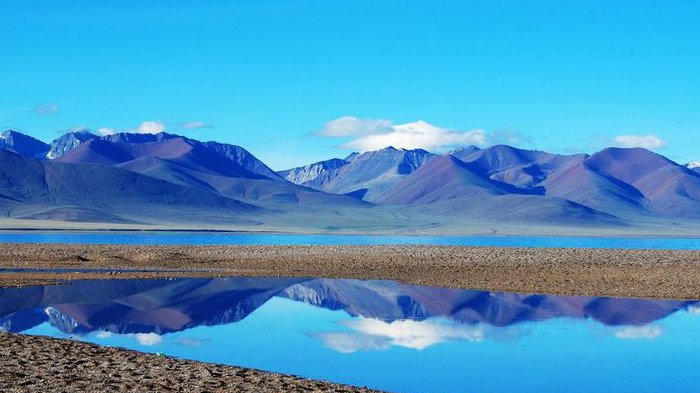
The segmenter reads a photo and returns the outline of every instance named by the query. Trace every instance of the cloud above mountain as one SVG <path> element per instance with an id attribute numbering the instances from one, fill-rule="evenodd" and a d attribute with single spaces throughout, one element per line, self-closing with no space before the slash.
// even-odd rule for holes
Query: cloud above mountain
<path id="1" fill-rule="evenodd" d="M 159 121 L 143 121 L 135 128 L 124 130 L 118 130 L 114 128 L 106 127 L 97 128 L 96 133 L 103 136 L 110 135 L 121 132 L 125 132 L 143 134 L 157 134 L 166 130 L 165 124 Z"/>
<path id="2" fill-rule="evenodd" d="M 145 121 L 140 123 L 138 127 L 133 130 L 133 132 L 143 134 L 157 134 L 165 131 L 166 127 L 164 123 L 157 121 Z"/>
<path id="3" fill-rule="evenodd" d="M 318 136 L 342 138 L 351 138 L 351 140 L 341 145 L 341 148 L 363 151 L 377 150 L 389 146 L 399 148 L 414 149 L 419 148 L 439 151 L 458 146 L 471 145 L 484 146 L 489 142 L 485 131 L 478 129 L 459 131 L 437 126 L 421 120 L 402 124 L 393 124 L 390 120 L 380 119 L 362 119 L 350 116 L 344 116 L 324 124 L 323 128 L 313 134 Z"/>
<path id="4" fill-rule="evenodd" d="M 209 128 L 213 128 L 213 125 L 200 121 L 185 121 L 187 122 L 182 122 L 178 123 L 179 126 L 185 129 L 198 129 Z"/>
<path id="5" fill-rule="evenodd" d="M 102 135 L 110 135 L 121 132 L 125 132 L 143 134 L 157 134 L 163 132 L 168 128 L 164 122 L 150 120 L 152 121 L 143 121 L 135 128 L 123 130 L 107 127 L 98 128 L 96 133 Z M 207 123 L 200 121 L 188 121 L 184 122 L 176 123 L 177 126 L 183 129 L 191 130 L 209 128 L 213 128 L 213 126 Z"/>
<path id="6" fill-rule="evenodd" d="M 666 141 L 655 135 L 650 134 L 648 135 L 620 135 L 615 137 L 614 141 L 618 146 L 626 148 L 633 148 L 658 149 L 666 147 Z"/>
<path id="7" fill-rule="evenodd" d="M 392 122 L 384 119 L 362 119 L 351 116 L 343 116 L 326 123 L 322 129 L 317 131 L 314 135 L 330 137 L 358 137 L 370 135 L 390 133 L 393 128 Z"/>
<path id="8" fill-rule="evenodd" d="M 93 131 L 88 127 L 89 126 L 84 125 L 78 125 L 68 129 L 68 132 L 75 133 L 88 133 Z"/>
<path id="9" fill-rule="evenodd" d="M 112 128 L 104 127 L 97 129 L 97 133 L 100 135 L 106 136 L 107 135 L 111 135 L 117 133 L 118 131 Z"/>
<path id="10" fill-rule="evenodd" d="M 38 115 L 45 116 L 54 114 L 60 111 L 60 106 L 56 104 L 40 104 L 42 105 L 37 105 L 33 110 L 34 113 Z"/>

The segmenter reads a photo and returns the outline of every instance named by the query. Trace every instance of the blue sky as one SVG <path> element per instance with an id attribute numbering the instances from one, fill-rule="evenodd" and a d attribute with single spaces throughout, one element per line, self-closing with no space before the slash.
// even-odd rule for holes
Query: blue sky
<path id="1" fill-rule="evenodd" d="M 700 1 L 401 1 L 282 1 L 99 1 L 0 1 L 0 128 L 16 128 L 48 141 L 68 129 L 84 127 L 105 132 L 128 130 L 152 133 L 163 128 L 195 138 L 241 144 L 277 170 L 388 143 L 443 151 L 461 144 L 505 143 L 557 152 L 591 152 L 606 146 L 647 146 L 681 163 L 700 158 Z"/>

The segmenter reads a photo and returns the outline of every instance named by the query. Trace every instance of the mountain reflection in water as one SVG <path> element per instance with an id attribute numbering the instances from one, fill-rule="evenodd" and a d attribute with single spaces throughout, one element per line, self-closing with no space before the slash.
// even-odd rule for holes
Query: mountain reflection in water
<path id="1" fill-rule="evenodd" d="M 594 297 L 537 295 L 415 286 L 390 281 L 368 280 L 280 278 L 198 278 L 188 279 L 75 281 L 65 285 L 0 289 L 0 330 L 71 338 L 153 352 L 162 351 L 174 356 L 244 366 L 396 391 L 528 391 L 523 386 L 542 392 L 567 390 L 573 392 L 619 391 L 652 392 L 670 387 L 690 391 L 700 384 L 674 373 L 671 379 L 648 380 L 672 364 L 691 368 L 700 358 L 696 342 L 698 302 Z M 589 374 L 620 372 L 615 382 L 589 379 Z M 494 375 L 500 367 L 520 375 L 512 380 Z M 640 371 L 633 375 L 624 375 L 632 369 Z M 665 335 L 669 323 L 673 334 Z M 487 374 L 492 378 L 479 383 Z M 462 374 L 480 378 L 462 378 Z"/>
<path id="2" fill-rule="evenodd" d="M 681 309 L 693 309 L 698 302 L 594 297 L 537 295 L 413 286 L 390 281 L 373 281 L 336 279 L 221 278 L 197 279 L 126 280 L 100 280 L 76 281 L 66 285 L 0 289 L 0 328 L 7 331 L 20 332 L 47 321 L 64 332 L 77 334 L 98 331 L 117 333 L 171 333 L 199 326 L 212 326 L 240 321 L 274 297 L 284 298 L 331 310 L 342 310 L 351 315 L 387 324 L 399 321 L 420 321 L 437 318 L 468 325 L 482 323 L 497 327 L 505 327 L 525 321 L 538 321 L 554 318 L 591 318 L 605 325 L 643 325 L 665 317 Z"/>

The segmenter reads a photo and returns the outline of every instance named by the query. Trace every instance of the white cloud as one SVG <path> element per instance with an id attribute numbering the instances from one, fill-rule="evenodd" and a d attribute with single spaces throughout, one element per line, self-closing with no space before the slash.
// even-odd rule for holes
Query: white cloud
<path id="1" fill-rule="evenodd" d="M 620 328 L 615 331 L 615 336 L 620 339 L 624 339 L 628 340 L 632 339 L 642 339 L 651 340 L 657 338 L 663 334 L 663 330 L 660 326 L 656 325 L 648 325 L 644 326 L 628 326 Z"/>
<path id="2" fill-rule="evenodd" d="M 482 130 L 478 129 L 466 131 L 458 131 L 440 127 L 421 120 L 414 122 L 402 124 L 394 124 L 388 120 L 359 119 L 351 116 L 345 116 L 327 123 L 322 130 L 317 131 L 315 135 L 331 137 L 350 137 L 355 138 L 340 146 L 343 148 L 362 151 L 370 151 L 392 146 L 396 148 L 415 149 L 420 148 L 430 150 L 442 150 L 454 147 L 468 145 L 477 145 L 482 146 L 488 143 L 487 134 Z"/>
<path id="3" fill-rule="evenodd" d="M 187 122 L 182 122 L 178 124 L 183 128 L 188 129 L 190 129 L 214 128 L 213 127 L 213 126 L 209 124 L 205 123 L 201 121 L 189 121 Z"/>
<path id="4" fill-rule="evenodd" d="M 112 128 L 102 127 L 97 130 L 97 134 L 105 136 L 110 135 L 112 135 L 118 132 L 116 130 Z"/>
<path id="5" fill-rule="evenodd" d="M 80 126 L 75 126 L 69 129 L 69 132 L 78 133 L 90 133 L 91 131 L 92 130 L 88 127 L 84 125 L 78 125 Z"/>
<path id="6" fill-rule="evenodd" d="M 650 134 L 648 135 L 620 135 L 615 137 L 614 141 L 618 146 L 626 148 L 634 148 L 636 147 L 648 149 L 658 149 L 666 147 L 666 142 L 662 139 L 655 135 Z"/>
<path id="7" fill-rule="evenodd" d="M 166 127 L 164 123 L 157 121 L 145 121 L 140 123 L 136 128 L 119 130 L 119 129 L 108 127 L 104 127 L 98 128 L 95 132 L 100 135 L 104 136 L 111 135 L 122 132 L 136 133 L 143 134 L 156 134 L 165 131 Z M 89 128 L 85 126 L 78 126 L 80 127 L 75 127 L 70 131 L 79 132 L 92 132 Z"/>
<path id="8" fill-rule="evenodd" d="M 469 145 L 474 145 L 483 146 L 487 144 L 487 137 L 485 131 L 478 129 L 467 131 L 455 131 L 435 126 L 429 123 L 422 121 L 397 125 L 392 126 L 392 131 L 388 133 L 369 135 L 358 138 L 341 146 L 345 148 L 363 151 L 377 150 L 389 146 L 400 148 L 413 149 L 420 148 L 430 150 L 441 150 L 453 147 Z"/>
<path id="9" fill-rule="evenodd" d="M 59 105 L 55 104 L 43 104 L 36 106 L 33 110 L 35 114 L 42 115 L 42 116 L 49 115 L 57 113 L 60 109 Z"/>
<path id="10" fill-rule="evenodd" d="M 391 121 L 382 119 L 361 119 L 351 116 L 344 116 L 326 123 L 323 128 L 315 133 L 315 135 L 331 137 L 352 137 L 391 132 L 393 128 Z"/>
<path id="11" fill-rule="evenodd" d="M 135 133 L 146 134 L 157 134 L 165 131 L 166 127 L 162 122 L 156 121 L 144 121 L 135 129 L 131 131 Z"/>
<path id="12" fill-rule="evenodd" d="M 486 335 L 484 328 L 480 326 L 466 325 L 438 319 L 418 321 L 410 320 L 400 320 L 392 322 L 386 322 L 381 320 L 366 318 L 361 318 L 343 323 L 355 332 L 353 333 L 323 333 L 315 335 L 323 340 L 326 346 L 343 353 L 349 353 L 361 350 L 381 350 L 388 349 L 391 345 L 420 350 L 445 341 L 469 341 L 478 342 L 483 340 Z"/>

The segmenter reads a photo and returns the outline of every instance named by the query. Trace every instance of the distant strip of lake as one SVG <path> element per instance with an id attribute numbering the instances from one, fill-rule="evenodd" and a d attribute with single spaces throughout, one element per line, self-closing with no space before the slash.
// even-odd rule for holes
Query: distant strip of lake
<path id="1" fill-rule="evenodd" d="M 0 233 L 0 242 L 35 243 L 117 244 L 138 245 L 426 245 L 471 246 L 536 247 L 550 247 L 648 249 L 700 250 L 700 237 L 537 237 L 515 236 L 373 236 L 351 235 L 313 235 L 259 234 L 220 232 L 66 232 L 59 231 L 48 232 L 8 232 Z"/>

